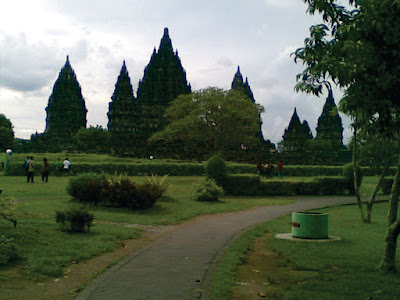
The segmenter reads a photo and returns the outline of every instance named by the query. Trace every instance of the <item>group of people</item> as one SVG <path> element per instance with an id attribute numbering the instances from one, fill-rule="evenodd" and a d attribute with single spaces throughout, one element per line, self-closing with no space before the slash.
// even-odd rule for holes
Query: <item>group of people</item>
<path id="1" fill-rule="evenodd" d="M 34 183 L 34 176 L 36 164 L 35 164 L 33 156 L 27 156 L 24 163 L 24 167 L 26 171 L 27 177 L 27 183 L 32 182 L 30 183 Z M 62 163 L 58 158 L 55 164 L 55 172 L 56 176 L 61 176 L 61 174 L 66 174 L 70 171 L 71 163 L 67 157 Z M 43 158 L 43 162 L 41 166 L 42 183 L 47 183 L 48 181 L 48 177 L 50 173 L 50 165 L 48 162 L 47 158 Z"/>
<path id="2" fill-rule="evenodd" d="M 264 163 L 261 162 L 257 163 L 257 174 L 261 175 L 259 176 L 264 176 L 267 178 L 272 178 L 274 174 L 274 171 L 275 167 L 272 162 L 266 162 Z M 283 179 L 283 162 L 281 161 L 280 160 L 277 164 L 278 177 L 281 179 Z"/>

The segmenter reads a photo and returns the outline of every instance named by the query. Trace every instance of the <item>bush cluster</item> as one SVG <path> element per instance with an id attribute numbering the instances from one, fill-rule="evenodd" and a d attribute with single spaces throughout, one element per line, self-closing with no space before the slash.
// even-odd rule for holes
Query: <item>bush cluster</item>
<path id="1" fill-rule="evenodd" d="M 273 181 L 261 182 L 259 177 L 255 175 L 228 175 L 222 186 L 225 193 L 229 195 L 242 196 L 279 196 L 302 195 L 341 195 L 352 192 L 352 187 L 344 177 L 324 177 L 316 178 L 312 181 L 308 182 L 288 181 Z"/>
<path id="2" fill-rule="evenodd" d="M 219 197 L 223 194 L 223 192 L 222 188 L 218 186 L 215 180 L 211 179 L 205 179 L 205 180 L 199 182 L 199 183 L 195 184 L 192 193 L 192 199 L 198 201 L 218 201 Z"/>
<path id="3" fill-rule="evenodd" d="M 348 183 L 353 185 L 353 191 L 354 189 L 354 171 L 353 164 L 348 164 L 343 167 L 343 174 L 344 178 L 348 181 Z M 363 173 L 360 167 L 357 165 L 356 169 L 357 175 L 357 184 L 359 188 L 360 186 L 362 181 Z"/>
<path id="4" fill-rule="evenodd" d="M 8 238 L 1 234 L 0 239 L 0 265 L 5 265 L 8 263 L 18 259 L 19 257 L 16 243 L 15 243 L 13 238 Z"/>
<path id="5" fill-rule="evenodd" d="M 59 226 L 61 231 L 76 232 L 81 232 L 90 231 L 90 226 L 91 228 L 94 218 L 94 214 L 89 212 L 89 208 L 84 205 L 79 205 L 81 206 L 76 206 L 68 209 L 64 211 L 56 211 L 55 216 L 56 223 L 60 225 Z"/>
<path id="6" fill-rule="evenodd" d="M 227 168 L 224 160 L 219 156 L 218 155 L 214 155 L 207 161 L 205 169 L 206 175 L 208 179 L 213 179 L 217 184 L 221 186 L 227 175 Z"/>
<path id="7" fill-rule="evenodd" d="M 71 178 L 67 186 L 67 193 L 77 200 L 83 203 L 125 207 L 136 209 L 143 209 L 152 207 L 163 194 L 170 185 L 166 180 L 165 176 L 163 180 L 153 181 L 150 179 L 147 183 L 139 185 L 128 178 L 126 174 L 116 175 L 87 173 Z"/>

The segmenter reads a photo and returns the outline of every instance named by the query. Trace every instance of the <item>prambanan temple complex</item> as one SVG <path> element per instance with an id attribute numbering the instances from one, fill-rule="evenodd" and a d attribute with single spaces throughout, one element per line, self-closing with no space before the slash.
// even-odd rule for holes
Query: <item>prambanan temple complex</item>
<path id="1" fill-rule="evenodd" d="M 165 110 L 177 96 L 191 93 L 191 87 L 186 78 L 186 73 L 182 65 L 177 51 L 174 52 L 168 29 L 166 27 L 158 49 L 154 48 L 149 62 L 144 71 L 143 77 L 139 82 L 135 97 L 128 70 L 124 61 L 115 85 L 108 111 L 108 128 L 110 139 L 110 147 L 116 154 L 143 157 L 156 153 L 160 156 L 168 157 L 162 150 L 169 152 L 173 149 L 175 156 L 179 157 L 180 146 L 176 144 L 172 145 L 159 143 L 155 145 L 147 142 L 149 137 L 166 126 L 167 122 L 163 117 Z M 33 135 L 31 141 L 35 146 L 36 150 L 57 151 L 68 149 L 73 149 L 76 144 L 74 138 L 80 128 L 86 128 L 87 123 L 86 119 L 87 111 L 81 88 L 67 55 L 66 63 L 61 70 L 55 83 L 46 108 L 46 127 L 44 133 Z M 307 121 L 301 122 L 295 109 L 289 125 L 284 132 L 282 153 L 290 156 L 293 163 L 302 156 L 301 152 L 308 151 L 311 145 L 310 141 L 315 141 L 314 149 L 320 146 L 324 149 L 328 149 L 332 159 L 337 158 L 339 152 L 343 147 L 342 137 L 343 129 L 341 120 L 331 92 L 330 92 L 317 125 L 317 137 L 313 137 Z M 231 89 L 238 90 L 255 102 L 247 77 L 244 81 L 239 66 L 232 82 Z M 261 157 L 274 152 L 274 145 L 264 139 L 261 129 L 262 121 L 259 115 L 259 130 L 256 134 L 259 138 L 260 144 L 257 151 L 262 152 Z"/>

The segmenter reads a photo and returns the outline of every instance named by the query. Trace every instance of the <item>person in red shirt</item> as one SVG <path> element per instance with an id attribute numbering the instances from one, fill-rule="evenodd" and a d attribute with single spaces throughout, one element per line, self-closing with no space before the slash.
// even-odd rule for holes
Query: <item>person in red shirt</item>
<path id="1" fill-rule="evenodd" d="M 278 177 L 281 179 L 283 179 L 283 162 L 281 161 L 279 161 L 277 165 L 278 167 Z"/>

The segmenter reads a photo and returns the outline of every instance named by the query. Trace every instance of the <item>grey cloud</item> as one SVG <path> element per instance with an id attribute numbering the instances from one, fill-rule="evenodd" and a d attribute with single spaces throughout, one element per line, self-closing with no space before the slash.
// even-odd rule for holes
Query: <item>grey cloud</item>
<path id="1" fill-rule="evenodd" d="M 88 55 L 88 44 L 85 40 L 81 40 L 71 47 L 63 50 L 57 49 L 56 45 L 47 45 L 40 42 L 34 43 L 28 43 L 25 33 L 20 34 L 12 36 L 12 35 L 5 36 L 0 41 L 0 86 L 16 91 L 24 92 L 35 91 L 52 84 L 64 63 L 66 55 L 70 54 L 74 61 L 84 60 Z"/>

